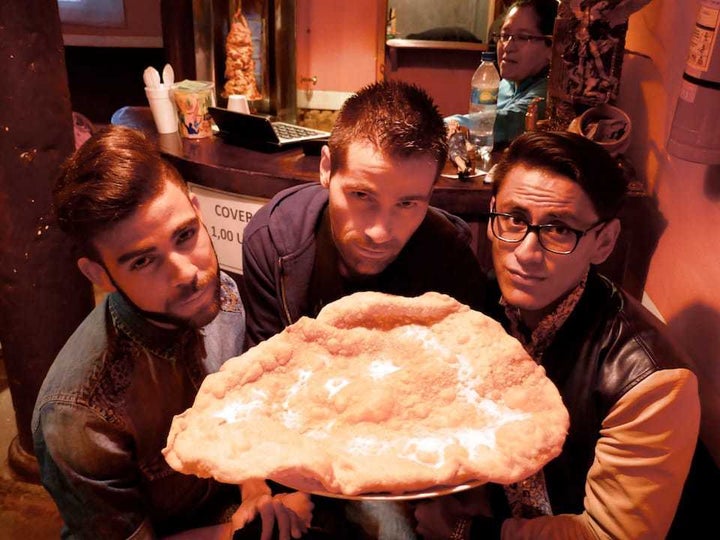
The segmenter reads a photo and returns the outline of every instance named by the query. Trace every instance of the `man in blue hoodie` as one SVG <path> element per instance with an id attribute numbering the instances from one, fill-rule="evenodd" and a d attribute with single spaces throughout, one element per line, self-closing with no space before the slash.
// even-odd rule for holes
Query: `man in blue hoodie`
<path id="1" fill-rule="evenodd" d="M 303 316 L 315 316 L 324 305 L 353 292 L 369 290 L 414 297 L 430 290 L 445 293 L 476 309 L 481 308 L 484 280 L 477 258 L 469 243 L 471 237 L 468 225 L 458 218 L 429 205 L 434 185 L 447 159 L 446 131 L 443 120 L 431 98 L 419 87 L 396 81 L 387 81 L 368 85 L 346 101 L 333 128 L 328 145 L 321 150 L 320 182 L 298 186 L 280 192 L 254 216 L 244 233 L 243 252 L 244 279 L 247 291 L 247 347 L 252 346 L 274 335 Z"/>

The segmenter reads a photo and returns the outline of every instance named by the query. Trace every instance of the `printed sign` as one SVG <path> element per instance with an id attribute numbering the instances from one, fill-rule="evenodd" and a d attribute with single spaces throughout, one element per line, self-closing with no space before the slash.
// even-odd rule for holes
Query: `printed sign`
<path id="1" fill-rule="evenodd" d="M 244 228 L 255 213 L 260 208 L 266 203 L 267 199 L 244 196 L 209 188 L 195 184 L 189 183 L 190 192 L 198 198 L 204 221 L 216 250 L 221 268 L 242 275 L 242 240 Z"/>
<path id="2" fill-rule="evenodd" d="M 696 25 L 691 36 L 690 48 L 686 67 L 704 72 L 708 70 L 717 37 L 719 17 L 719 11 L 720 3 L 715 0 L 705 0 L 704 5 L 701 5 L 697 16 Z"/>

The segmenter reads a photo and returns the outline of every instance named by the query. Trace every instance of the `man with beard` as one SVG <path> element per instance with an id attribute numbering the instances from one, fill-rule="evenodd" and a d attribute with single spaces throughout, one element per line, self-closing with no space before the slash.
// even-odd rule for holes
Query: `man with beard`
<path id="1" fill-rule="evenodd" d="M 48 372 L 38 396 L 32 422 L 35 449 L 43 484 L 53 497 L 64 521 L 62 538 L 147 539 L 202 526 L 227 522 L 240 499 L 238 487 L 177 473 L 168 466 L 162 454 L 172 417 L 191 407 L 202 380 L 229 358 L 240 354 L 244 337 L 244 311 L 235 282 L 221 271 L 208 233 L 202 222 L 197 199 L 191 196 L 181 176 L 141 134 L 129 128 L 111 126 L 95 134 L 66 161 L 52 195 L 58 226 L 74 240 L 78 249 L 78 268 L 95 286 L 109 292 L 67 341 Z M 261 512 L 265 523 L 268 511 L 287 526 L 299 526 L 294 513 L 270 498 L 265 483 L 243 487 L 243 508 L 248 514 L 248 505 Z"/>

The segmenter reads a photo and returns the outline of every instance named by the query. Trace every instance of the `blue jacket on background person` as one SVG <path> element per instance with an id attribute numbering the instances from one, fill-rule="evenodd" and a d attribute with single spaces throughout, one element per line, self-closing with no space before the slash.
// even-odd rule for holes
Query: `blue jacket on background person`
<path id="1" fill-rule="evenodd" d="M 501 78 L 500 85 L 498 90 L 497 115 L 494 128 L 494 145 L 504 146 L 525 131 L 525 115 L 534 98 L 544 98 L 538 105 L 538 119 L 545 118 L 545 103 L 547 99 L 548 76 L 552 50 L 552 37 L 558 6 L 557 0 L 515 0 L 507 10 L 499 33 L 494 36 L 497 41 L 497 65 Z M 469 127 L 468 115 L 461 114 L 447 117 L 445 121 L 456 120 L 465 127 Z"/>
<path id="2" fill-rule="evenodd" d="M 502 78 L 498 92 L 497 113 L 493 132 L 495 144 L 504 145 L 525 131 L 525 117 L 529 106 L 535 98 L 543 98 L 538 104 L 538 118 L 543 118 L 545 114 L 547 89 L 548 83 L 547 70 L 540 74 L 517 83 Z M 470 125 L 468 114 L 446 116 L 445 121 L 455 120 L 462 126 L 469 128 Z"/>

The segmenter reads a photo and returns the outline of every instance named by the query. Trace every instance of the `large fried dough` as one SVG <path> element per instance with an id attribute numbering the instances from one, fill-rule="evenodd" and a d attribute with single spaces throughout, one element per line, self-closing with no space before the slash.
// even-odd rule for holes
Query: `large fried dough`
<path id="1" fill-rule="evenodd" d="M 235 484 L 254 478 L 269 478 L 302 490 L 350 495 L 381 492 L 396 494 L 476 481 L 507 483 L 528 477 L 560 452 L 568 426 L 568 414 L 554 385 L 514 338 L 510 337 L 497 322 L 443 294 L 427 293 L 414 299 L 369 292 L 350 295 L 326 306 L 316 319 L 304 318 L 240 356 L 228 360 L 218 373 L 206 377 L 192 408 L 174 418 L 164 453 L 168 463 L 176 470 Z"/>

